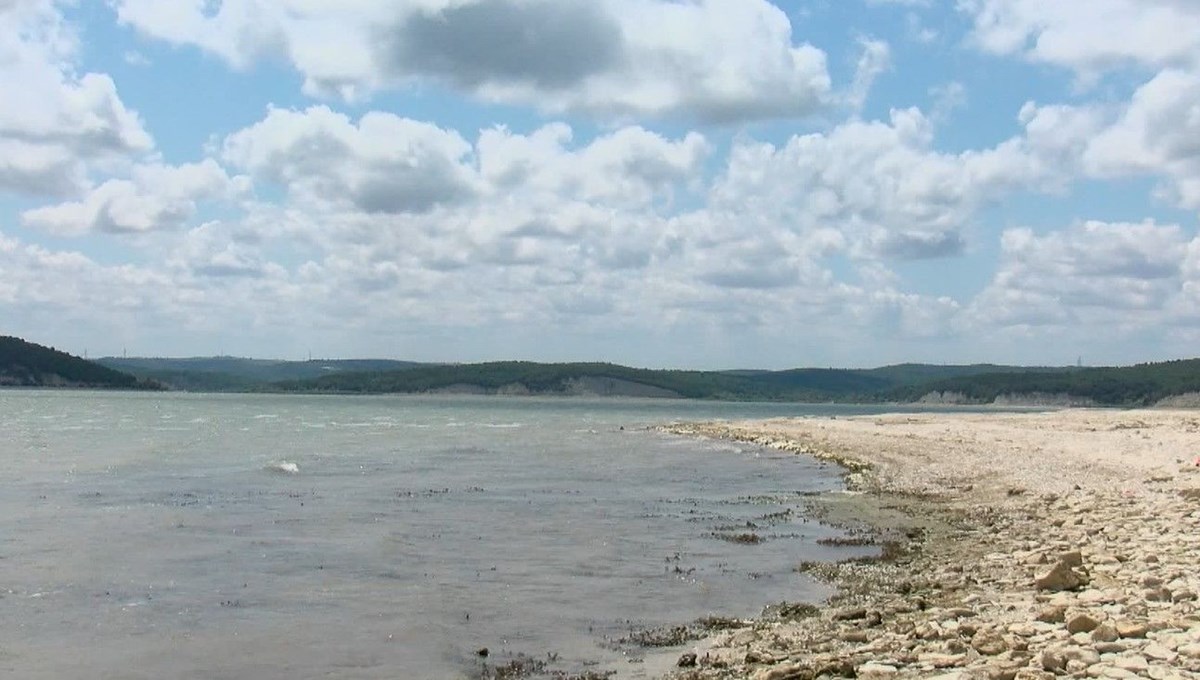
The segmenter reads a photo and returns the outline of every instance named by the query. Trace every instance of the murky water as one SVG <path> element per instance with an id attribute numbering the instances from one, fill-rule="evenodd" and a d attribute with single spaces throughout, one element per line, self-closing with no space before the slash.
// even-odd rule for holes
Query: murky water
<path id="1" fill-rule="evenodd" d="M 652 677 L 661 667 L 641 650 L 612 643 L 638 627 L 687 622 L 706 615 L 749 616 L 771 602 L 820 598 L 821 589 L 791 569 L 800 560 L 841 558 L 845 551 L 815 543 L 837 533 L 803 518 L 799 493 L 837 488 L 836 470 L 805 458 L 732 445 L 677 439 L 646 431 L 642 426 L 674 420 L 851 412 L 847 408 L 654 401 L 506 398 L 326 397 L 2 391 L 0 400 L 0 675 L 17 678 L 470 678 L 521 653 L 551 661 L 551 669 L 616 671 L 623 677 Z M 724 539 L 748 531 L 767 539 L 753 546 Z"/>

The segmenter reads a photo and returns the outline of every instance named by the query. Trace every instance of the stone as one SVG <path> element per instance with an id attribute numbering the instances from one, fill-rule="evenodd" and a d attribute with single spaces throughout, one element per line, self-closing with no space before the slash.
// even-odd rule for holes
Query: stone
<path id="1" fill-rule="evenodd" d="M 1143 595 L 1144 599 L 1151 602 L 1170 602 L 1172 598 L 1172 595 L 1170 590 L 1164 587 L 1159 587 L 1146 590 Z"/>
<path id="2" fill-rule="evenodd" d="M 1196 592 L 1186 589 L 1172 591 L 1172 601 L 1177 602 L 1184 602 L 1195 601 L 1197 598 Z"/>
<path id="3" fill-rule="evenodd" d="M 758 635 L 752 630 L 746 630 L 740 632 L 733 636 L 729 642 L 730 645 L 737 647 L 750 645 L 758 639 Z"/>
<path id="4" fill-rule="evenodd" d="M 1200 644 L 1185 644 L 1178 647 L 1177 652 L 1183 656 L 1194 659 L 1200 659 Z"/>
<path id="5" fill-rule="evenodd" d="M 848 659 L 833 659 L 818 668 L 815 675 L 819 676 L 823 675 L 827 676 L 853 678 L 855 674 L 855 667 L 852 661 Z M 800 676 L 786 676 L 786 680 L 790 680 L 795 677 Z"/>
<path id="6" fill-rule="evenodd" d="M 870 636 L 866 631 L 858 630 L 851 630 L 845 632 L 840 636 L 842 641 L 854 643 L 864 643 L 868 641 Z"/>
<path id="7" fill-rule="evenodd" d="M 697 666 L 697 654 L 690 652 L 681 655 L 678 660 L 676 666 L 682 668 L 689 668 Z"/>
<path id="8" fill-rule="evenodd" d="M 874 678 L 889 677 L 895 675 L 898 671 L 896 666 L 874 662 L 869 662 L 859 666 L 856 670 L 859 678 Z"/>
<path id="9" fill-rule="evenodd" d="M 1039 665 L 1046 671 L 1054 672 L 1065 671 L 1068 660 L 1061 650 L 1053 648 L 1048 648 L 1043 650 L 1039 657 Z"/>
<path id="10" fill-rule="evenodd" d="M 1100 662 L 1100 655 L 1095 649 L 1084 647 L 1074 647 L 1064 650 L 1063 654 L 1068 660 L 1082 663 L 1085 667 L 1093 665 Z"/>
<path id="11" fill-rule="evenodd" d="M 1117 668 L 1136 673 L 1146 671 L 1149 667 L 1147 660 L 1142 656 L 1134 654 L 1135 655 L 1121 656 L 1113 660 L 1112 665 Z"/>
<path id="12" fill-rule="evenodd" d="M 980 654 L 987 656 L 993 656 L 998 655 L 1008 650 L 1008 646 L 1003 637 L 998 634 L 989 632 L 980 632 L 971 638 L 971 647 Z"/>
<path id="13" fill-rule="evenodd" d="M 1152 642 L 1142 649 L 1141 653 L 1147 658 L 1160 661 L 1171 662 L 1177 658 L 1177 654 L 1156 642 Z"/>
<path id="14" fill-rule="evenodd" d="M 1076 550 L 1061 554 L 1059 558 L 1059 562 L 1065 564 L 1069 567 L 1083 567 L 1082 552 Z"/>
<path id="15" fill-rule="evenodd" d="M 1003 665 L 992 665 L 985 668 L 984 671 L 988 680 L 1015 680 L 1019 670 L 1021 670 L 1019 666 Z"/>
<path id="16" fill-rule="evenodd" d="M 1060 559 L 1051 569 L 1040 576 L 1035 581 L 1035 585 L 1038 590 L 1054 592 L 1080 589 L 1083 584 L 1082 578 L 1065 562 Z"/>
<path id="17" fill-rule="evenodd" d="M 1116 625 L 1116 630 L 1119 636 L 1123 638 L 1142 638 L 1146 637 L 1148 630 L 1146 624 L 1133 621 L 1119 621 Z"/>
<path id="18" fill-rule="evenodd" d="M 806 673 L 807 669 L 803 666 L 798 664 L 785 664 L 773 668 L 763 669 L 759 671 L 752 676 L 753 680 L 799 680 L 804 677 L 811 676 L 811 673 Z"/>
<path id="19" fill-rule="evenodd" d="M 1091 631 L 1091 639 L 1095 642 L 1115 642 L 1120 636 L 1119 630 L 1112 623 L 1102 623 Z"/>
<path id="20" fill-rule="evenodd" d="M 936 668 L 947 668 L 956 666 L 961 664 L 966 659 L 963 655 L 957 654 L 925 653 L 918 655 L 918 663 Z"/>
<path id="21" fill-rule="evenodd" d="M 1087 633 L 1093 631 L 1100 625 L 1100 621 L 1086 614 L 1079 614 L 1070 618 L 1066 623 L 1067 630 L 1071 633 Z"/>
<path id="22" fill-rule="evenodd" d="M 1048 623 L 1065 623 L 1066 607 L 1062 606 L 1051 606 L 1041 610 L 1036 617 L 1037 621 Z"/>

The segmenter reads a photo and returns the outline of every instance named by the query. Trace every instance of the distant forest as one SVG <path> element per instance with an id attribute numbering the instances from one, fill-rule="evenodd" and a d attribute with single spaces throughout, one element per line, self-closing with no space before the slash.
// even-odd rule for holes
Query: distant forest
<path id="1" fill-rule="evenodd" d="M 985 364 L 957 366 L 903 364 L 871 369 L 823 369 L 699 371 L 642 369 L 606 363 L 570 363 L 496 362 L 473 364 L 426 364 L 386 360 L 315 360 L 296 362 L 220 357 L 179 359 L 165 358 L 106 358 L 92 362 L 16 338 L 0 336 L 0 386 L 58 386 L 130 389 L 168 389 L 214 392 L 250 392 L 338 394 L 466 393 L 495 394 L 648 396 L 714 400 L 864 403 L 928 403 L 970 405 L 1008 404 L 1137 407 L 1168 403 L 1200 405 L 1200 359 L 1100 368 L 1054 367 L 1022 367 Z"/>
<path id="2" fill-rule="evenodd" d="M 116 389 L 154 389 L 158 386 L 127 373 L 120 372 L 57 350 L 9 336 L 0 336 L 0 386 L 37 387 L 78 387 Z"/>
<path id="3" fill-rule="evenodd" d="M 890 401 L 913 401 L 935 392 L 957 396 L 961 403 L 988 404 L 1005 398 L 1014 399 L 1036 395 L 1042 396 L 1065 395 L 1080 401 L 1106 406 L 1138 407 L 1150 406 L 1170 397 L 1200 392 L 1200 358 L 1120 367 L 1103 367 L 1051 372 L 996 373 L 950 378 L 921 385 L 914 385 L 892 391 L 886 399 Z"/>
<path id="4" fill-rule="evenodd" d="M 654 387 L 683 398 L 737 400 L 881 403 L 920 402 L 965 405 L 1013 404 L 1084 405 L 1127 407 L 1151 406 L 1167 398 L 1200 394 L 1200 358 L 1125 367 L 1085 368 L 1066 367 L 1038 368 L 988 365 L 946 366 L 908 364 L 871 369 L 799 369 L 783 371 L 698 371 L 652 370 L 597 363 L 551 364 L 513 362 L 417 367 L 399 371 L 336 374 L 314 379 L 276 383 L 269 388 L 287 392 L 370 393 L 415 393 L 471 387 L 487 393 L 528 391 L 537 394 L 576 394 L 579 381 L 602 379 L 619 382 L 614 391 L 620 393 L 620 383 Z"/>

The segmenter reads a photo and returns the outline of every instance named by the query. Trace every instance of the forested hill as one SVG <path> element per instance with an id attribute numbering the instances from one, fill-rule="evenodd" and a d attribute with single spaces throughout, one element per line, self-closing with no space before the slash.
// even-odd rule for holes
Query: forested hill
<path id="1" fill-rule="evenodd" d="M 1166 401 L 1188 406 L 1200 405 L 1200 358 L 1119 367 L 1100 367 L 1061 371 L 994 372 L 970 376 L 962 376 L 907 386 L 893 390 L 885 396 L 886 400 L 903 402 L 921 400 L 963 404 L 1034 403 L 1131 407 L 1150 406 Z"/>
<path id="2" fill-rule="evenodd" d="M 102 365 L 149 380 L 153 380 L 178 390 L 217 392 L 253 390 L 270 383 L 311 379 L 323 376 L 348 372 L 373 373 L 399 370 L 422 365 L 413 362 L 365 359 L 289 361 L 220 356 L 185 358 L 141 358 L 103 357 L 96 361 Z"/>
<path id="3" fill-rule="evenodd" d="M 135 376 L 108 368 L 72 355 L 14 337 L 0 336 L 0 386 L 41 387 L 67 387 L 117 389 L 150 389 L 156 386 L 141 381 Z"/>
<path id="4" fill-rule="evenodd" d="M 938 366 L 904 365 L 870 369 L 798 369 L 782 371 L 697 371 L 640 369 L 605 363 L 575 363 L 545 364 L 529 362 L 496 362 L 475 364 L 418 366 L 399 371 L 330 374 L 317 379 L 276 383 L 268 388 L 291 392 L 370 393 L 404 393 L 447 392 L 570 395 L 574 394 L 676 397 L 700 399 L 787 401 L 879 401 L 894 390 L 933 380 L 981 374 L 999 370 L 1023 371 L 1028 369 L 988 365 L 966 366 Z"/>
<path id="5" fill-rule="evenodd" d="M 690 399 L 882 403 L 926 403 L 972 405 L 1086 405 L 1132 407 L 1156 405 L 1200 406 L 1200 359 L 1100 368 L 1052 367 L 1020 367 L 985 364 L 958 366 L 902 364 L 870 369 L 803 368 L 777 371 L 755 370 L 703 371 L 641 369 L 607 363 L 572 363 L 496 362 L 473 364 L 424 364 L 387 360 L 325 360 L 294 362 L 223 357 L 179 359 L 107 358 L 95 363 L 15 338 L 0 336 L 0 386 L 66 386 L 129 389 L 167 387 L 197 391 L 246 391 L 344 394 L 443 393 L 665 397 Z"/>
<path id="6" fill-rule="evenodd" d="M 602 363 L 543 364 L 526 362 L 502 362 L 456 365 L 424 365 L 397 371 L 335 374 L 315 379 L 277 383 L 266 388 L 288 392 L 387 393 L 465 392 L 486 394 L 607 395 L 650 396 L 703 399 L 883 403 L 931 403 L 965 405 L 1084 405 L 1134 407 L 1164 403 L 1183 406 L 1200 406 L 1200 358 L 1123 367 L 1084 368 L 1068 367 L 1019 367 L 992 365 L 947 366 L 904 364 L 871 369 L 798 369 L 779 371 L 693 371 L 641 369 Z"/>

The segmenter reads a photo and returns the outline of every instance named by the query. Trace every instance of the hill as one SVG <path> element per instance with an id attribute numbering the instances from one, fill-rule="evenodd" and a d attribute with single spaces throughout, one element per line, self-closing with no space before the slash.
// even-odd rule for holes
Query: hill
<path id="1" fill-rule="evenodd" d="M 281 382 L 270 387 L 285 391 L 355 393 L 412 393 L 446 391 L 483 393 L 584 394 L 675 397 L 701 399 L 781 401 L 849 401 L 877 402 L 892 391 L 938 378 L 978 375 L 1005 368 L 992 365 L 966 366 L 926 366 L 914 364 L 873 369 L 796 369 L 781 371 L 697 371 L 641 369 L 605 363 L 577 363 L 545 364 L 529 362 L 493 362 L 477 364 L 439 365 L 420 366 L 401 371 L 328 375 L 316 379 Z M 1013 371 L 1029 370 L 1013 367 Z"/>
<path id="2" fill-rule="evenodd" d="M 412 362 L 385 360 L 320 360 L 298 361 L 265 360 L 223 356 L 219 357 L 185 358 L 135 358 L 105 357 L 98 359 L 97 363 L 144 379 L 157 381 L 174 389 L 193 391 L 249 391 L 269 383 L 306 380 L 338 373 L 351 372 L 369 373 L 401 370 L 422 365 Z"/>
<path id="3" fill-rule="evenodd" d="M 304 393 L 382 394 L 387 393 L 444 393 L 629 396 L 727 400 L 890 403 L 1098 405 L 1103 406 L 1149 406 L 1167 400 L 1177 404 L 1200 403 L 1200 359 L 1101 368 L 1003 366 L 991 364 L 955 365 L 900 364 L 869 369 L 802 368 L 777 371 L 755 370 L 703 371 L 641 369 L 607 363 L 573 363 L 495 362 L 472 364 L 428 364 L 383 360 L 335 360 L 294 362 L 221 357 L 177 359 L 108 357 L 100 360 L 105 366 L 178 389 L 201 391 L 247 391 Z M 6 384 L 32 384 L 34 371 L 9 369 Z M 62 378 L 63 384 L 100 384 L 93 381 Z M 38 375 L 60 375 L 42 369 Z"/>
<path id="4" fill-rule="evenodd" d="M 940 380 L 894 389 L 886 398 L 897 401 L 914 401 L 934 395 L 934 400 L 967 404 L 1018 403 L 1038 403 L 1133 407 L 1150 406 L 1166 399 L 1200 392 L 1200 358 L 1119 367 L 1102 367 L 1052 371 L 996 372 Z"/>
<path id="5" fill-rule="evenodd" d="M 0 336 L 0 386 L 39 387 L 66 387 L 112 389 L 152 389 L 158 386 L 140 380 L 136 377 L 57 350 L 11 336 Z"/>

